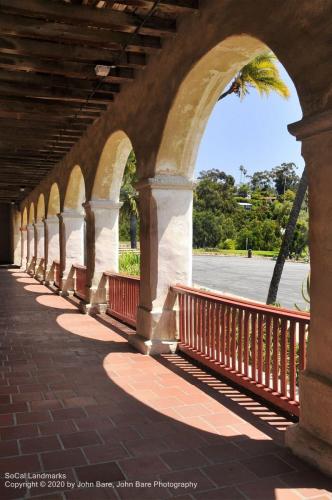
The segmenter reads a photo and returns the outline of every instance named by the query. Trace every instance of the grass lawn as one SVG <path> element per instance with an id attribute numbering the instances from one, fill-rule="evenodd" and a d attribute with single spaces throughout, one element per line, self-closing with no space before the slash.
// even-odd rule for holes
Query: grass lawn
<path id="1" fill-rule="evenodd" d="M 231 250 L 221 249 L 205 248 L 203 249 L 193 249 L 193 254 L 196 255 L 205 254 L 218 255 L 241 256 L 247 256 L 247 250 Z M 258 256 L 272 258 L 276 258 L 279 252 L 275 251 L 274 251 L 253 250 L 253 256 Z"/>

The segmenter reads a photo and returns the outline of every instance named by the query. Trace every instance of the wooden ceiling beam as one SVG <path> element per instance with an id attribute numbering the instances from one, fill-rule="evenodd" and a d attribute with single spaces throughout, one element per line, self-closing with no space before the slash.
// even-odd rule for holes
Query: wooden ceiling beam
<path id="1" fill-rule="evenodd" d="M 68 103 L 85 104 L 89 98 L 89 94 L 84 92 L 69 89 L 67 90 L 60 88 L 41 89 L 37 85 L 25 84 L 23 85 L 17 82 L 8 83 L 0 81 L 0 95 L 10 97 L 23 97 L 35 99 L 45 104 L 49 102 L 55 102 L 63 104 Z M 97 92 L 89 100 L 89 106 L 96 105 L 101 105 L 108 106 L 113 100 L 113 95 L 111 94 Z"/>
<path id="2" fill-rule="evenodd" d="M 35 113 L 33 115 L 30 113 L 10 111 L 11 110 L 4 110 L 0 108 L 0 118 L 6 119 L 10 119 L 20 121 L 22 120 L 28 123 L 26 125 L 28 131 L 29 129 L 29 121 L 40 122 L 44 122 L 47 126 L 51 123 L 56 123 L 59 128 L 67 126 L 66 120 L 73 118 L 69 115 L 65 116 L 60 116 L 49 114 L 48 115 L 44 113 L 39 114 Z M 94 122 L 95 118 L 90 118 L 78 116 L 74 118 L 78 123 L 86 125 L 90 125 Z M 68 127 L 72 124 L 68 123 Z"/>
<path id="3" fill-rule="evenodd" d="M 147 63 L 147 59 L 144 53 L 130 52 L 126 52 L 122 53 L 118 50 L 81 46 L 83 45 L 74 45 L 64 44 L 60 42 L 50 42 L 43 40 L 35 40 L 10 37 L 5 38 L 0 38 L 0 53 L 10 55 L 22 55 L 40 58 L 47 58 L 52 60 L 71 61 L 96 64 L 101 62 L 106 63 L 111 63 L 116 60 L 118 66 L 123 67 L 144 68 Z"/>
<path id="4" fill-rule="evenodd" d="M 80 112 L 83 117 L 94 119 L 100 117 L 100 111 L 96 109 L 90 109 L 82 108 L 81 110 L 79 106 L 62 106 L 58 104 L 48 103 L 40 103 L 40 101 L 35 104 L 21 100 L 16 101 L 12 100 L 8 101 L 4 98 L 0 96 L 0 112 L 4 111 L 8 112 L 17 113 L 31 113 L 31 115 L 40 115 L 45 114 L 45 117 L 49 116 L 50 113 L 55 113 L 57 117 L 62 116 L 74 116 L 76 113 Z"/>
<path id="5" fill-rule="evenodd" d="M 118 32 L 104 29 L 97 29 L 86 27 L 74 26 L 61 23 L 56 23 L 41 19 L 33 19 L 16 15 L 6 14 L 0 6 L 1 21 L 0 26 L 0 34 L 4 36 L 10 36 L 22 38 L 30 38 L 57 42 L 61 39 L 61 43 L 78 43 L 105 48 L 113 47 L 120 50 L 124 47 L 128 50 L 137 51 L 152 52 L 161 48 L 161 41 L 160 37 Z"/>
<path id="6" fill-rule="evenodd" d="M 91 94 L 95 87 L 95 82 L 87 80 L 67 78 L 63 76 L 55 75 L 50 76 L 48 75 L 38 74 L 26 72 L 17 72 L 2 70 L 0 68 L 0 81 L 5 81 L 9 83 L 16 82 L 22 86 L 28 84 L 36 85 L 42 89 L 46 89 L 59 88 L 69 92 L 73 90 L 85 92 Z M 98 92 L 100 92 L 112 94 L 120 91 L 120 84 L 101 82 L 98 87 Z"/>
<path id="7" fill-rule="evenodd" d="M 75 117 L 79 113 L 76 119 L 87 118 L 93 120 L 100 116 L 100 112 L 97 110 L 81 108 L 83 109 L 81 111 L 79 107 L 73 108 L 59 105 L 53 106 L 48 106 L 48 104 L 32 104 L 21 102 L 7 102 L 0 97 L 0 117 L 2 113 L 6 113 L 5 118 L 13 114 L 15 119 L 15 115 L 20 114 L 18 115 L 29 113 L 32 118 L 47 120 L 52 114 L 51 120 L 53 120 L 55 117 L 57 121 L 60 117 Z"/>
<path id="8" fill-rule="evenodd" d="M 8 160 L 18 162 L 24 164 L 33 164 L 33 162 L 42 161 L 46 164 L 58 159 L 62 156 L 58 154 L 36 154 L 35 151 L 33 156 L 32 152 L 22 151 L 15 154 L 12 150 L 8 151 L 2 150 L 0 148 L 0 159 L 4 160 Z"/>
<path id="9" fill-rule="evenodd" d="M 30 117 L 23 119 L 5 119 L 0 117 L 0 129 L 4 127 L 13 128 L 22 129 L 27 131 L 27 133 L 33 133 L 34 130 L 51 130 L 55 133 L 58 133 L 63 130 L 64 133 L 84 133 L 87 128 L 87 124 L 81 122 L 77 123 L 69 123 L 65 120 L 60 118 L 58 122 L 51 122 L 44 124 L 37 120 L 32 119 Z"/>
<path id="10" fill-rule="evenodd" d="M 9 71 L 25 71 L 38 73 L 42 73 L 50 75 L 60 75 L 68 78 L 85 79 L 95 80 L 94 86 L 96 86 L 101 79 L 95 75 L 94 65 L 85 64 L 70 62 L 51 61 L 45 60 L 40 60 L 26 56 L 18 56 L 0 56 L 0 68 Z M 109 75 L 102 80 L 111 83 L 119 83 L 131 81 L 134 77 L 134 70 L 131 68 L 118 68 L 110 69 Z"/>
<path id="11" fill-rule="evenodd" d="M 106 30 L 113 30 L 117 31 L 132 32 L 140 26 L 145 16 L 141 16 L 123 11 L 108 9 L 98 9 L 88 6 L 76 6 L 72 4 L 52 2 L 48 0 L 16 0 L 0 0 L 0 7 L 3 12 L 27 16 L 33 18 L 49 20 L 55 21 L 59 23 L 66 23 L 73 26 L 79 26 L 99 28 Z M 158 17 L 153 15 L 144 21 L 144 25 L 140 29 L 141 34 L 164 35 L 172 34 L 176 32 L 176 24 L 175 20 Z"/>
<path id="12" fill-rule="evenodd" d="M 199 0 L 160 0 L 158 6 L 158 10 L 163 11 L 170 13 L 175 13 L 190 12 L 198 10 L 199 6 Z M 154 6 L 155 0 L 116 0 L 117 3 L 124 5 L 136 7 L 150 8 Z M 113 0 L 107 0 L 107 2 L 111 2 Z"/>

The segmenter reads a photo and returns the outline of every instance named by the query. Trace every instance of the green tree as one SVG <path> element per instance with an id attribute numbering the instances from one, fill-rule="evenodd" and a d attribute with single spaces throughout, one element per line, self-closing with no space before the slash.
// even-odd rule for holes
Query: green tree
<path id="1" fill-rule="evenodd" d="M 272 171 L 272 176 L 275 186 L 276 191 L 279 196 L 284 195 L 287 190 L 296 190 L 299 182 L 299 178 L 296 172 L 296 165 L 293 163 L 283 163 L 279 166 L 275 167 Z"/>
<path id="2" fill-rule="evenodd" d="M 264 95 L 268 96 L 271 92 L 277 92 L 282 98 L 287 98 L 290 96 L 290 92 L 287 86 L 281 78 L 276 63 L 276 57 L 272 52 L 268 51 L 258 55 L 254 58 L 240 70 L 232 81 L 229 87 L 219 98 L 220 100 L 234 93 L 241 98 L 243 98 L 249 93 L 251 88 L 256 89 L 260 95 Z"/>
<path id="3" fill-rule="evenodd" d="M 137 182 L 136 167 L 136 158 L 133 150 L 129 155 L 124 172 L 122 184 L 120 191 L 120 200 L 123 204 L 122 209 L 124 216 L 129 219 L 129 229 L 131 245 L 131 248 L 136 249 L 137 247 L 137 232 L 138 210 L 138 194 L 134 186 Z"/>
<path id="4" fill-rule="evenodd" d="M 209 247 L 214 248 L 219 244 L 221 237 L 222 231 L 221 227 L 220 218 L 216 215 L 210 211 L 198 211 L 194 210 L 193 215 L 193 243 L 195 248 L 205 248 Z"/>
<path id="5" fill-rule="evenodd" d="M 201 172 L 198 178 L 198 184 L 195 191 L 194 207 L 198 210 L 210 210 L 213 212 L 231 213 L 234 209 L 235 205 L 234 195 L 235 191 L 235 179 L 230 175 L 225 174 L 225 172 L 215 169 Z"/>

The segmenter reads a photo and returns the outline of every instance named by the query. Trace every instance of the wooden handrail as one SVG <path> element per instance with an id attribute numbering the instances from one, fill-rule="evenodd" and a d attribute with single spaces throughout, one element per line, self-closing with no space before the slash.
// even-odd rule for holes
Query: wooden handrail
<path id="1" fill-rule="evenodd" d="M 284 318 L 301 320 L 310 321 L 310 313 L 305 311 L 301 311 L 284 308 L 280 308 L 275 306 L 262 304 L 261 303 L 245 299 L 233 298 L 232 297 L 214 292 L 203 290 L 179 284 L 171 287 L 172 291 L 179 294 L 188 294 L 192 296 L 200 297 L 205 299 L 243 308 L 248 310 L 257 311 L 268 314 L 280 316 Z"/>

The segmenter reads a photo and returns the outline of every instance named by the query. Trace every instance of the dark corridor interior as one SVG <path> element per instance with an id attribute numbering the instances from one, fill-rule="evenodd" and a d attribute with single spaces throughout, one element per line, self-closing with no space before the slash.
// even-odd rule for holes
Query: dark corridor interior
<path id="1" fill-rule="evenodd" d="M 0 203 L 0 264 L 12 264 L 11 249 L 11 236 L 10 213 L 10 205 L 5 203 Z"/>

